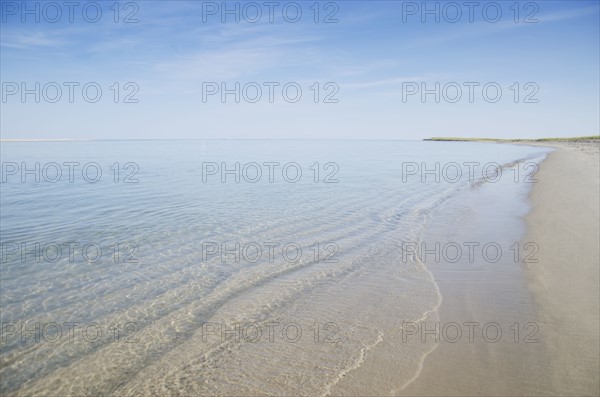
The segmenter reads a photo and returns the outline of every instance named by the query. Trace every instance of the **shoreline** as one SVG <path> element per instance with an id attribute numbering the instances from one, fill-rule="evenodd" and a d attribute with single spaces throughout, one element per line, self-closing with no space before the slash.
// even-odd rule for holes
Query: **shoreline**
<path id="1" fill-rule="evenodd" d="M 526 217 L 527 231 L 525 242 L 532 241 L 539 245 L 538 262 L 525 265 L 528 281 L 539 309 L 540 327 L 544 329 L 543 339 L 551 360 L 552 390 L 559 395 L 599 395 L 599 354 L 599 298 L 599 253 L 600 235 L 599 204 L 600 156 L 598 141 L 592 142 L 544 142 L 537 145 L 556 148 L 543 163 L 537 176 L 539 180 L 530 193 L 531 211 Z"/>
<path id="2" fill-rule="evenodd" d="M 443 295 L 444 302 L 439 311 L 441 337 L 436 349 L 426 358 L 420 376 L 399 393 L 408 396 L 439 396 L 492 395 L 515 396 L 540 394 L 550 395 L 543 385 L 548 383 L 544 377 L 546 357 L 543 343 L 524 343 L 527 333 L 522 332 L 515 338 L 514 323 L 520 329 L 538 321 L 536 305 L 529 287 L 524 266 L 508 254 L 494 261 L 485 261 L 480 258 L 472 261 L 462 257 L 459 261 L 444 259 L 427 263 Z M 523 239 L 527 232 L 524 218 L 530 209 L 528 198 L 531 188 L 507 178 L 494 183 L 481 184 L 450 199 L 439 209 L 423 238 L 430 245 L 440 242 L 444 244 L 449 241 L 493 242 L 507 249 Z M 443 327 L 457 323 L 463 336 L 455 339 L 445 337 Z M 498 337 L 485 339 L 483 329 L 493 325 Z M 475 324 L 472 340 L 465 324 Z"/>
<path id="3" fill-rule="evenodd" d="M 539 328 L 535 335 L 539 343 L 510 343 L 478 344 L 442 343 L 425 361 L 420 376 L 400 394 L 405 395 L 466 395 L 472 393 L 480 395 L 599 395 L 599 264 L 600 223 L 599 219 L 600 141 L 580 141 L 555 142 L 494 142 L 506 144 L 546 147 L 556 149 L 547 155 L 535 176 L 538 180 L 526 195 L 530 209 L 519 216 L 524 228 L 521 238 L 522 246 L 529 242 L 537 243 L 539 250 L 535 256 L 539 263 L 520 263 L 505 280 L 502 273 L 512 264 L 502 264 L 505 270 L 482 278 L 467 267 L 455 275 L 439 266 L 433 269 L 434 274 L 439 274 L 440 289 L 452 295 L 443 295 L 448 304 L 441 308 L 440 317 L 444 322 L 484 318 L 501 323 L 515 321 L 522 325 L 534 322 Z M 504 285 L 503 289 L 491 293 L 476 285 L 487 280 L 494 280 L 489 286 Z M 531 328 L 523 328 L 521 336 L 527 335 Z M 454 277 L 454 281 L 444 286 L 444 282 Z M 505 213 L 495 219 L 512 215 Z M 487 307 L 481 305 L 480 301 L 487 302 Z M 505 379 L 498 383 L 495 378 Z"/>

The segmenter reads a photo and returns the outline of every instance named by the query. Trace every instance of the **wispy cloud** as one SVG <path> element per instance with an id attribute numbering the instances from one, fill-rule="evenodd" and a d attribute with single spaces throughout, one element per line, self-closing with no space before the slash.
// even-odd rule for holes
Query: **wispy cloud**
<path id="1" fill-rule="evenodd" d="M 4 33 L 0 42 L 1 47 L 23 49 L 33 49 L 36 47 L 62 47 L 68 45 L 69 41 L 62 37 L 43 32 L 18 32 L 13 33 Z"/>
<path id="2" fill-rule="evenodd" d="M 581 17 L 595 14 L 600 12 L 600 5 L 596 5 L 587 7 L 583 7 L 576 9 L 567 10 L 563 10 L 559 12 L 551 13 L 545 15 L 541 15 L 538 19 L 539 19 L 541 23 L 546 22 L 552 22 L 559 21 Z"/>
<path id="3" fill-rule="evenodd" d="M 420 82 L 435 79 L 435 76 L 408 76 L 404 77 L 398 77 L 386 79 L 369 81 L 361 82 L 357 82 L 343 83 L 344 88 L 368 88 L 389 87 L 401 85 L 402 83 L 409 82 Z"/>
<path id="4" fill-rule="evenodd" d="M 496 23 L 492 23 L 481 21 L 457 27 L 451 23 L 453 31 L 446 31 L 442 34 L 416 40 L 411 44 L 414 46 L 420 46 L 440 44 L 453 41 L 490 35 L 509 30 L 516 29 L 530 28 L 539 24 L 562 21 L 592 15 L 599 12 L 599 6 L 582 7 L 577 9 L 563 10 L 556 12 L 538 15 L 532 15 L 531 18 L 538 21 L 534 23 L 525 23 L 521 21 L 519 23 L 515 23 L 512 17 L 504 19 Z"/>

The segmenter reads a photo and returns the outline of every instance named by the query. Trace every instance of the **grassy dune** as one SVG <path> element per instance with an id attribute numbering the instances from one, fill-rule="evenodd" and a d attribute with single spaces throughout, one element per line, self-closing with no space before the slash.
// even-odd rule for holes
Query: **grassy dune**
<path id="1" fill-rule="evenodd" d="M 595 136 L 574 137 L 564 138 L 550 138 L 528 139 L 510 139 L 488 138 L 472 138 L 450 137 L 434 137 L 423 140 L 428 141 L 455 141 L 478 142 L 575 142 L 596 141 L 600 141 L 600 136 L 599 135 Z"/>

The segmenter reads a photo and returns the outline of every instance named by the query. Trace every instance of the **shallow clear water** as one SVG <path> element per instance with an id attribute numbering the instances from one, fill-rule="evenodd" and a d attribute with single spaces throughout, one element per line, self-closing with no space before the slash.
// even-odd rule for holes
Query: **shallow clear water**
<path id="1" fill-rule="evenodd" d="M 400 388 L 416 375 L 421 361 L 432 346 L 397 342 L 402 322 L 434 317 L 443 298 L 428 266 L 416 259 L 402 260 L 402 243 L 420 241 L 432 219 L 448 199 L 476 194 L 481 186 L 495 186 L 482 178 L 482 165 L 494 162 L 510 168 L 510 162 L 539 162 L 549 150 L 525 146 L 395 141 L 98 141 L 2 143 L 3 181 L 1 188 L 1 306 L 0 391 L 11 394 L 164 394 L 325 394 L 369 359 L 374 346 L 385 346 L 395 359 L 385 365 L 389 390 Z M 518 215 L 526 209 L 525 198 L 531 184 L 506 182 L 515 175 L 508 170 L 499 185 L 515 199 L 509 203 Z M 449 163 L 479 162 L 473 181 L 464 175 L 451 184 L 453 169 L 443 167 Z M 427 165 L 431 170 L 437 161 L 445 172 L 438 184 L 430 174 L 425 181 L 409 167 Z M 50 163 L 77 162 L 72 182 L 64 165 L 59 179 Z M 232 173 L 221 175 L 214 167 L 234 169 L 239 161 L 239 184 Z M 21 171 L 24 162 L 31 169 L 40 162 L 39 178 Z M 274 163 L 273 182 L 264 163 Z M 92 163 L 84 179 L 80 167 Z M 259 164 L 263 177 L 258 178 L 256 167 L 247 163 Z M 519 182 L 532 170 L 521 170 Z M 454 214 L 446 214 L 450 230 Z M 98 182 L 95 172 L 99 168 L 103 172 Z M 513 223 L 502 225 L 510 233 Z M 285 177 L 280 170 L 289 163 Z"/>

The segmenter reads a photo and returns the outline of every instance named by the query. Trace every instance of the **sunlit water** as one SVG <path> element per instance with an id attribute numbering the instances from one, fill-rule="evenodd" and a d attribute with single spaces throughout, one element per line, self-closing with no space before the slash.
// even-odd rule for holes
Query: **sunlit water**
<path id="1" fill-rule="evenodd" d="M 416 257 L 402 257 L 403 242 L 419 242 L 433 218 L 448 200 L 477 194 L 483 185 L 510 192 L 514 209 L 524 208 L 530 184 L 505 182 L 513 179 L 512 162 L 540 162 L 547 149 L 508 145 L 389 141 L 107 141 L 77 142 L 2 143 L 3 181 L 1 188 L 1 311 L 0 390 L 5 394 L 99 395 L 103 394 L 324 395 L 369 360 L 377 360 L 372 348 L 383 345 L 392 359 L 382 363 L 382 377 L 392 391 L 401 388 L 417 375 L 422 359 L 433 347 L 423 343 L 401 343 L 400 334 L 403 321 L 434 320 L 443 297 L 430 269 Z M 505 167 L 504 180 L 496 186 L 482 177 L 482 166 L 492 161 Z M 479 162 L 473 180 L 455 175 L 448 163 Z M 422 162 L 431 170 L 440 162 L 440 182 L 431 174 L 421 181 Z M 22 170 L 23 162 L 31 170 L 40 162 L 39 180 Z M 73 180 L 69 181 L 67 162 L 75 162 Z M 62 175 L 59 179 L 51 161 L 61 165 Z M 520 182 L 532 171 L 521 168 Z M 94 162 L 84 178 L 80 169 Z M 448 228 L 458 227 L 450 213 Z M 267 163 L 274 163 L 271 182 Z M 260 179 L 254 164 L 259 164 L 262 172 Z M 223 162 L 231 172 L 222 174 Z M 236 183 L 235 162 L 240 164 Z"/>

